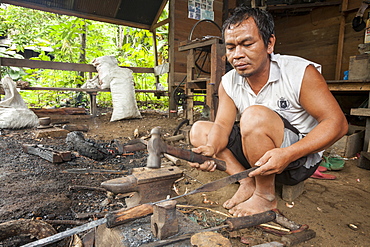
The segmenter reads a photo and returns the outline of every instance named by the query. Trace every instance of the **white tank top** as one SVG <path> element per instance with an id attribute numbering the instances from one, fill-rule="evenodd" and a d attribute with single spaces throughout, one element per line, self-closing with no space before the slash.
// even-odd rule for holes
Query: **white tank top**
<path id="1" fill-rule="evenodd" d="M 269 79 L 265 86 L 261 89 L 257 95 L 253 91 L 243 77 L 238 74 L 235 69 L 230 71 L 222 77 L 222 84 L 226 92 L 234 102 L 240 114 L 248 107 L 252 105 L 263 105 L 278 113 L 285 118 L 304 135 L 311 131 L 318 123 L 313 117 L 306 112 L 299 102 L 300 91 L 303 77 L 307 66 L 312 64 L 321 74 L 321 65 L 312 62 L 299 57 L 275 54 L 271 54 L 270 71 Z"/>

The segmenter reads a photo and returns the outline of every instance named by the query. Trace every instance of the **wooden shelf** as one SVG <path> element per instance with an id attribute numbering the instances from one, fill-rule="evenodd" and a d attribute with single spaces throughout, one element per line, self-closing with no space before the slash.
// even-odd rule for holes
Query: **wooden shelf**
<path id="1" fill-rule="evenodd" d="M 370 91 L 370 81 L 360 80 L 328 80 L 327 83 L 330 91 Z"/>

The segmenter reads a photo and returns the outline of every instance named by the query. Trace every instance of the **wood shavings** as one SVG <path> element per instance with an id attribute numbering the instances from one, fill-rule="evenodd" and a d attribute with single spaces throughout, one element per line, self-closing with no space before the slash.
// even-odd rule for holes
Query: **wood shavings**
<path id="1" fill-rule="evenodd" d="M 176 205 L 177 208 L 187 208 L 191 210 L 192 212 L 192 210 L 201 209 L 210 211 L 227 217 L 232 217 L 232 215 L 227 213 L 224 213 L 220 211 L 216 210 L 206 207 L 197 206 L 185 205 Z"/>
<path id="2" fill-rule="evenodd" d="M 177 195 L 181 195 L 179 193 L 179 191 L 175 184 L 174 184 L 172 188 L 172 189 Z"/>
<path id="3" fill-rule="evenodd" d="M 202 203 L 206 204 L 215 205 L 213 204 L 218 205 L 218 202 L 215 202 L 208 199 L 206 194 L 202 194 L 203 199 Z"/>

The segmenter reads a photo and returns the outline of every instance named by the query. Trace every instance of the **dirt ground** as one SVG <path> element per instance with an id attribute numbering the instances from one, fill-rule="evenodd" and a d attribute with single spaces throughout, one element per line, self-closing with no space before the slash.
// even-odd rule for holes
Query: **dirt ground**
<path id="1" fill-rule="evenodd" d="M 22 149 L 22 144 L 42 144 L 58 150 L 68 149 L 64 138 L 36 138 L 37 129 L 26 129 L 22 130 L 0 130 L 0 180 L 2 185 L 0 189 L 0 224 L 21 219 L 38 219 L 48 222 L 59 232 L 85 222 L 98 218 L 101 213 L 121 208 L 125 205 L 122 199 L 116 197 L 108 198 L 106 193 L 93 188 L 100 187 L 101 182 L 121 176 L 116 174 L 83 172 L 77 173 L 66 173 L 67 169 L 102 169 L 120 171 L 127 175 L 132 167 L 145 166 L 145 162 L 141 157 L 146 155 L 145 151 L 131 156 L 122 155 L 99 161 L 82 156 L 74 151 L 72 161 L 54 164 L 38 156 L 25 153 Z M 370 171 L 356 167 L 358 160 L 347 160 L 343 170 L 329 173 L 337 176 L 337 180 L 326 180 L 308 179 L 305 183 L 305 192 L 293 202 L 286 202 L 279 198 L 278 208 L 288 218 L 300 224 L 306 224 L 316 232 L 316 237 L 297 246 L 369 246 L 370 216 L 368 203 L 370 198 Z M 157 112 L 145 112 L 142 119 L 125 120 L 116 122 L 109 122 L 110 116 L 109 110 L 95 118 L 82 120 L 68 120 L 72 124 L 86 124 L 90 129 L 84 133 L 86 138 L 105 144 L 115 140 L 124 143 L 134 138 L 134 130 L 138 128 L 140 136 L 147 136 L 153 127 L 160 126 L 164 136 L 172 136 L 182 119 L 169 119 L 165 114 Z M 232 184 L 220 190 L 206 194 L 208 202 L 214 202 L 214 205 L 203 203 L 204 197 L 198 194 L 181 199 L 179 203 L 210 208 L 215 212 L 228 213 L 221 205 L 224 201 L 231 197 L 238 185 Z M 179 193 L 194 189 L 203 184 L 227 175 L 222 172 L 206 173 L 191 169 L 184 162 L 181 166 L 186 178 L 175 185 Z M 231 239 L 233 246 L 250 246 L 277 239 L 274 235 L 255 229 L 246 229 L 226 236 Z M 0 232 L 0 247 L 11 246 L 19 246 L 30 241 L 29 237 L 21 235 L 4 239 L 4 232 Z M 213 226 L 222 215 L 218 213 L 202 220 L 205 225 Z M 199 217 L 206 212 L 200 211 L 189 214 L 190 219 Z M 185 148 L 191 148 L 181 140 L 173 144 Z M 66 240 L 52 246 L 70 246 Z M 91 187 L 85 189 L 79 186 Z"/>

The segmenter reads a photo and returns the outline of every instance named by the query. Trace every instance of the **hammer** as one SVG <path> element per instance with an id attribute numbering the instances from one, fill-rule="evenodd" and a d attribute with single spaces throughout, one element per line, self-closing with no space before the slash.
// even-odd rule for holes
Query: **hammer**
<path id="1" fill-rule="evenodd" d="M 151 137 L 148 142 L 147 147 L 149 155 L 147 161 L 147 167 L 152 168 L 160 168 L 161 164 L 161 154 L 166 153 L 174 156 L 181 159 L 187 160 L 187 161 L 201 164 L 208 160 L 213 160 L 216 165 L 216 169 L 223 171 L 227 170 L 226 169 L 226 165 L 225 161 L 219 160 L 214 158 L 201 155 L 188 150 L 183 149 L 171 146 L 165 143 L 161 138 L 160 134 L 160 130 L 157 126 L 151 130 Z"/>

